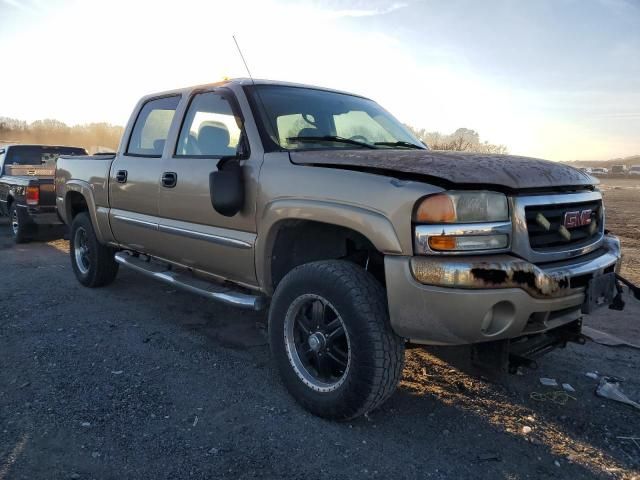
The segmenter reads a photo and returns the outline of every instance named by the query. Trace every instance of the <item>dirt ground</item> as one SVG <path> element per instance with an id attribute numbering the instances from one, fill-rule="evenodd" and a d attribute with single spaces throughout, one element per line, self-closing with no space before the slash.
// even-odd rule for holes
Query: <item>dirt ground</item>
<path id="1" fill-rule="evenodd" d="M 368 416 L 349 423 L 333 423 L 316 418 L 300 408 L 284 390 L 271 363 L 264 335 L 265 314 L 240 312 L 158 284 L 129 271 L 121 271 L 114 285 L 93 291 L 80 286 L 72 275 L 65 241 L 44 239 L 21 246 L 11 245 L 6 219 L 0 219 L 0 277 L 4 286 L 0 299 L 0 479 L 275 478 L 308 479 L 410 478 L 431 479 L 574 479 L 591 478 L 640 479 L 640 410 L 593 395 L 598 381 L 585 376 L 588 371 L 625 378 L 621 386 L 630 397 L 640 402 L 640 350 L 589 343 L 558 350 L 539 360 L 538 371 L 524 370 L 523 375 L 493 376 L 468 369 L 467 349 L 410 349 L 400 389 L 383 407 Z M 608 207 L 608 227 L 622 237 L 626 255 L 623 273 L 640 282 L 640 188 L 634 183 L 617 180 L 603 185 Z M 640 344 L 640 302 L 629 300 L 625 312 L 601 311 L 585 320 L 586 324 Z M 553 396 L 558 388 L 541 386 L 539 377 L 551 377 L 576 388 L 571 397 Z"/>
<path id="2" fill-rule="evenodd" d="M 604 194 L 606 209 L 606 227 L 621 238 L 624 256 L 621 273 L 636 283 L 640 285 L 640 178 L 626 179 L 613 179 L 601 178 L 600 188 Z"/>

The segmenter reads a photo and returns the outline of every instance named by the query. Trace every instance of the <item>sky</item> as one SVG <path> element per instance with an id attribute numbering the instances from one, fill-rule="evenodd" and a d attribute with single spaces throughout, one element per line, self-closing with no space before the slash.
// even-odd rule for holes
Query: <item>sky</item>
<path id="1" fill-rule="evenodd" d="M 30 121 L 52 117 L 70 124 L 104 121 L 124 126 L 138 98 L 148 93 L 247 75 L 231 36 L 236 35 L 254 77 L 307 83 L 354 92 L 375 99 L 404 123 L 448 134 L 461 127 L 477 130 L 483 140 L 506 145 L 510 153 L 558 160 L 600 160 L 640 154 L 640 0 L 400 0 L 391 2 L 350 0 L 339 1 L 235 0 L 0 0 L 0 115 Z"/>

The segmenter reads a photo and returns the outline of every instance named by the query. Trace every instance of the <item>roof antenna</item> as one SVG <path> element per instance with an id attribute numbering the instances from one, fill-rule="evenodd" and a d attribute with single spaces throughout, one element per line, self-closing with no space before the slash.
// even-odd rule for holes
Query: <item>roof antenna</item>
<path id="1" fill-rule="evenodd" d="M 258 88 L 238 43 L 235 35 L 232 35 L 235 44 L 250 78 L 258 100 L 261 105 L 263 112 L 263 117 L 265 117 L 270 128 L 269 136 L 274 143 L 280 147 L 281 147 L 280 143 L 277 137 L 277 131 L 271 117 L 261 96 L 260 92 L 260 88 Z"/>
<path id="2" fill-rule="evenodd" d="M 233 34 L 232 37 L 239 53 L 246 69 L 249 76 L 252 81 L 252 82 L 255 86 L 255 82 L 249 68 L 247 63 L 240 48 L 236 38 Z"/>

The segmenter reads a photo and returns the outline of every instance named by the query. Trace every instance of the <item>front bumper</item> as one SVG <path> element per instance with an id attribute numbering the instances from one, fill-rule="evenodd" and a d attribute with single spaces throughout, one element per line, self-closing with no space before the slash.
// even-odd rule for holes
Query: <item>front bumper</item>
<path id="1" fill-rule="evenodd" d="M 459 345 L 511 338 L 542 332 L 581 318 L 586 286 L 592 278 L 614 270 L 620 259 L 620 244 L 616 237 L 607 235 L 601 249 L 579 258 L 538 266 L 511 255 L 476 256 L 462 257 L 426 256 L 417 257 L 385 256 L 386 281 L 391 324 L 397 334 L 416 343 L 440 345 Z"/>

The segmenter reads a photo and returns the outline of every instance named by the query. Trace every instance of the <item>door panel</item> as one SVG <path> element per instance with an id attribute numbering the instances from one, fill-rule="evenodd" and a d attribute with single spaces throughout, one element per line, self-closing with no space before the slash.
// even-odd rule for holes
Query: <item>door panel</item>
<path id="1" fill-rule="evenodd" d="M 247 153 L 240 113 L 234 94 L 223 88 L 218 90 L 198 92 L 192 96 L 171 154 L 163 158 L 163 173 L 175 173 L 175 184 L 160 185 L 159 220 L 159 232 L 166 249 L 165 257 L 187 266 L 245 284 L 256 285 L 254 250 L 256 234 L 255 209 L 258 174 L 262 159 L 258 154 L 242 161 L 245 184 L 245 197 L 244 206 L 239 213 L 231 217 L 224 216 L 215 211 L 212 205 L 209 183 L 210 174 L 216 171 L 220 158 Z"/>
<path id="2" fill-rule="evenodd" d="M 117 242 L 142 252 L 153 254 L 157 254 L 160 250 L 158 234 L 158 203 L 162 162 L 160 158 L 126 157 L 119 157 L 113 162 L 110 174 L 109 185 L 109 193 L 111 210 L 109 215 L 112 232 Z M 126 183 L 119 183 L 116 178 L 119 171 L 127 171 Z"/>
<path id="3" fill-rule="evenodd" d="M 251 159 L 242 162 L 245 175 L 245 205 L 241 212 L 232 217 L 226 217 L 216 212 L 212 207 L 209 186 L 209 175 L 217 169 L 218 159 L 192 158 L 173 158 L 164 160 L 164 171 L 177 172 L 177 181 L 175 187 L 169 188 L 160 187 L 160 214 L 159 223 L 160 235 L 168 248 L 171 256 L 165 256 L 179 263 L 239 282 L 255 285 L 256 279 L 254 259 L 254 247 L 256 235 L 255 208 L 259 162 Z"/>
<path id="4" fill-rule="evenodd" d="M 162 240 L 158 231 L 159 196 L 162 168 L 162 157 L 164 153 L 167 139 L 172 130 L 176 128 L 174 124 L 175 112 L 182 97 L 173 95 L 150 99 L 141 105 L 131 132 L 125 153 L 118 156 L 112 164 L 109 181 L 110 223 L 115 239 L 120 243 L 142 252 L 157 255 L 163 251 Z"/>

